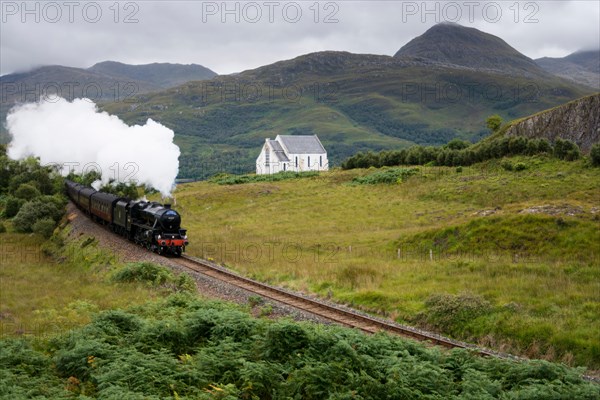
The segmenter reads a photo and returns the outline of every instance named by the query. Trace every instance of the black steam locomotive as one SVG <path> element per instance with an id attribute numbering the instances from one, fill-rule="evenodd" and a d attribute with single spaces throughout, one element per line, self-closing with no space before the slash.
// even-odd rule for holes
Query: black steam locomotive
<path id="1" fill-rule="evenodd" d="M 130 240 L 160 254 L 168 254 L 181 255 L 188 244 L 186 230 L 181 228 L 181 216 L 167 204 L 163 205 L 155 202 L 137 201 L 98 191 L 90 187 L 86 187 L 72 181 L 66 180 L 65 185 L 67 194 L 75 204 L 93 219 L 100 223 L 107 225 L 116 233 L 126 237 Z"/>

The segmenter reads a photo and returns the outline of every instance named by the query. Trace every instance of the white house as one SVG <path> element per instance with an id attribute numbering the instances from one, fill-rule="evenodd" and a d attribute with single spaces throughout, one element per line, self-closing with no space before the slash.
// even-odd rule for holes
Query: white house
<path id="1" fill-rule="evenodd" d="M 324 171 L 328 170 L 328 164 L 327 153 L 317 136 L 299 135 L 279 135 L 273 140 L 267 138 L 263 147 L 256 161 L 256 174 L 272 174 L 284 171 L 293 171 L 297 172 L 310 171 Z"/>

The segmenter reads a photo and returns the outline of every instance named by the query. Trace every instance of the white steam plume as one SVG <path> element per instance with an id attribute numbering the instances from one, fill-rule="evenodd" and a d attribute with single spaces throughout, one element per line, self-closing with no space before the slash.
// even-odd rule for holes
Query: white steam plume
<path id="1" fill-rule="evenodd" d="M 174 132 L 161 124 L 148 119 L 145 125 L 128 126 L 117 117 L 98 111 L 95 104 L 87 99 L 76 99 L 72 102 L 59 98 L 53 98 L 52 102 L 41 99 L 38 103 L 25 104 L 13 108 L 7 117 L 7 127 L 12 137 L 8 150 L 9 158 L 18 159 L 30 156 L 39 157 L 42 164 L 61 163 L 75 163 L 75 172 L 85 172 L 99 166 L 103 182 L 113 179 L 121 182 L 134 180 L 138 183 L 152 186 L 166 196 L 170 195 L 179 169 L 179 147 L 173 143 Z"/>

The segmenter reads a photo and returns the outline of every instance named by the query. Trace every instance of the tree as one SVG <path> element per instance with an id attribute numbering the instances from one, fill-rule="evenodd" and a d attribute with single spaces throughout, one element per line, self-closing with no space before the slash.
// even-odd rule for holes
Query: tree
<path id="1" fill-rule="evenodd" d="M 565 140 L 558 138 L 554 144 L 554 156 L 560 159 L 568 161 L 572 161 L 580 158 L 581 154 L 580 150 L 576 143 L 569 140 Z"/>
<path id="2" fill-rule="evenodd" d="M 552 148 L 549 141 L 544 138 L 540 138 L 542 139 L 538 139 L 537 145 L 538 151 L 538 153 L 549 153 L 549 155 L 552 151 Z"/>
<path id="3" fill-rule="evenodd" d="M 502 124 L 502 119 L 499 115 L 495 114 L 486 119 L 486 124 L 487 128 L 491 130 L 493 134 L 494 133 L 498 131 Z"/>
<path id="4" fill-rule="evenodd" d="M 11 178 L 14 176 L 17 163 L 14 161 L 9 159 L 5 154 L 5 150 L 0 152 L 0 193 L 7 192 Z"/>
<path id="5" fill-rule="evenodd" d="M 137 190 L 137 186 L 133 183 L 128 184 L 123 182 L 119 182 L 115 184 L 115 181 L 101 187 L 100 191 L 113 194 L 119 197 L 124 197 L 132 199 L 137 199 L 139 196 Z"/>
<path id="6" fill-rule="evenodd" d="M 25 202 L 25 200 L 17 198 L 12 196 L 8 196 L 5 202 L 4 217 L 7 218 L 11 218 L 15 216 L 19 211 L 22 206 Z"/>
<path id="7" fill-rule="evenodd" d="M 509 141 L 509 154 L 516 155 L 520 155 L 525 153 L 527 148 L 528 141 L 529 140 L 524 137 L 520 136 L 515 136 L 517 137 L 511 137 Z"/>
<path id="8" fill-rule="evenodd" d="M 102 177 L 98 171 L 94 170 L 90 170 L 90 171 L 80 176 L 76 174 L 72 171 L 67 175 L 66 179 L 79 183 L 85 186 L 91 186 L 92 183 L 101 179 Z"/>
<path id="9" fill-rule="evenodd" d="M 597 143 L 592 146 L 590 153 L 590 156 L 591 162 L 593 166 L 600 166 L 600 143 Z"/>
<path id="10" fill-rule="evenodd" d="M 452 150 L 461 150 L 467 148 L 471 145 L 471 143 L 456 138 L 452 140 L 445 146 L 448 148 Z"/>
<path id="11" fill-rule="evenodd" d="M 15 192 L 15 197 L 21 199 L 28 201 L 32 200 L 40 196 L 41 196 L 41 194 L 39 190 L 34 186 L 30 184 L 24 183 L 22 183 Z"/>
<path id="12" fill-rule="evenodd" d="M 406 161 L 407 164 L 412 165 L 420 165 L 424 163 L 422 163 L 423 155 L 423 147 L 421 146 L 414 146 L 409 149 L 409 150 L 407 154 Z"/>

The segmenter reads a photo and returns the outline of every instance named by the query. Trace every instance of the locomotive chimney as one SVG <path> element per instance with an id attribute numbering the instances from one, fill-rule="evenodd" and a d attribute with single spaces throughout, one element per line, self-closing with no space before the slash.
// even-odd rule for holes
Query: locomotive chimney
<path id="1" fill-rule="evenodd" d="M 163 204 L 164 208 L 169 209 L 171 208 L 171 204 L 164 204 L 164 206 Z"/>

